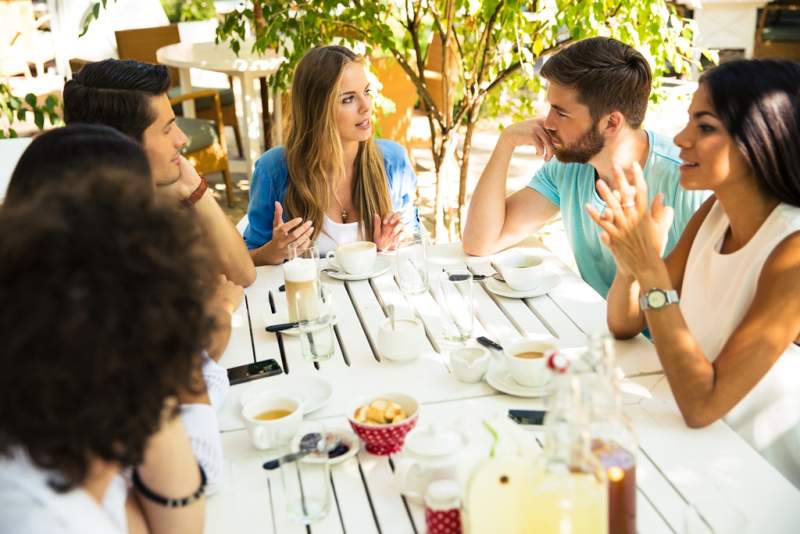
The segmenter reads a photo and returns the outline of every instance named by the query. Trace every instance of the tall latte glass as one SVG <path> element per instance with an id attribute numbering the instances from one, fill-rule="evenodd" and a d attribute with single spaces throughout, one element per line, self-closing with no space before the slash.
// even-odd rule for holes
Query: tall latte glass
<path id="1" fill-rule="evenodd" d="M 319 256 L 316 248 L 310 247 L 300 251 L 295 247 L 289 246 L 289 260 L 283 264 L 288 313 L 290 322 L 313 319 L 319 316 L 318 306 L 319 280 L 318 262 Z"/>

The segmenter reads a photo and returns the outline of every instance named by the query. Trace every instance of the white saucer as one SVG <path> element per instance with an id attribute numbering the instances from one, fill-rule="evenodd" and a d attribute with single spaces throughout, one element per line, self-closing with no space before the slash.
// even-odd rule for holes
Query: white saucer
<path id="1" fill-rule="evenodd" d="M 549 383 L 539 387 L 532 387 L 524 386 L 516 382 L 511 376 L 505 364 L 492 359 L 485 378 L 488 384 L 495 389 L 499 391 L 513 396 L 533 398 L 538 397 L 544 397 L 549 395 L 550 390 Z"/>
<path id="2" fill-rule="evenodd" d="M 528 298 L 537 297 L 546 294 L 560 283 L 560 276 L 554 273 L 543 273 L 539 278 L 536 286 L 531 289 L 524 291 L 516 291 L 509 287 L 507 283 L 498 281 L 494 278 L 487 278 L 484 283 L 486 288 L 493 293 L 502 296 L 512 298 Z"/>
<path id="3" fill-rule="evenodd" d="M 280 324 L 287 323 L 291 322 L 288 315 L 279 312 L 275 314 L 268 317 L 268 321 L 265 326 L 276 324 Z M 279 333 L 284 334 L 292 336 L 300 336 L 299 327 L 294 327 L 278 332 Z M 334 313 L 332 323 L 333 325 L 337 324 L 337 319 Z"/>
<path id="4" fill-rule="evenodd" d="M 341 463 L 356 455 L 360 448 L 360 440 L 351 432 L 344 430 L 331 430 L 325 432 L 335 434 L 342 442 L 348 446 L 348 451 L 342 455 L 327 459 L 328 464 L 333 465 Z M 307 463 L 321 464 L 325 460 L 312 456 L 306 456 L 301 459 L 302 462 Z M 299 434 L 292 439 L 291 446 L 291 452 L 299 452 L 299 443 L 302 437 Z"/>
<path id="5" fill-rule="evenodd" d="M 332 278 L 345 281 L 355 281 L 369 279 L 380 275 L 389 270 L 391 266 L 391 262 L 389 257 L 382 255 L 377 255 L 371 272 L 359 275 L 348 274 L 341 269 L 335 259 L 333 257 L 329 262 L 329 267 L 338 270 L 335 272 L 326 271 L 325 273 Z"/>
<path id="6" fill-rule="evenodd" d="M 279 383 L 271 382 L 267 384 L 255 384 L 241 392 L 240 401 L 242 405 L 257 397 L 261 394 L 281 393 L 300 397 L 302 401 L 303 413 L 308 414 L 322 408 L 330 399 L 333 392 L 331 384 L 320 376 L 291 376 L 285 375 L 286 379 Z"/>

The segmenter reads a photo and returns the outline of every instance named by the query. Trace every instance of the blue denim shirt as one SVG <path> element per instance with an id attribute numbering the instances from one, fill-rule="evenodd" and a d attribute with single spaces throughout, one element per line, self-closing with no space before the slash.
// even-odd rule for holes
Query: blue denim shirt
<path id="1" fill-rule="evenodd" d="M 244 238 L 249 249 L 258 248 L 272 239 L 272 234 L 275 200 L 283 203 L 288 184 L 288 172 L 285 148 L 281 146 L 270 149 L 257 160 L 251 180 L 250 199 L 248 209 L 248 225 L 244 232 Z M 419 224 L 418 211 L 414 204 L 416 192 L 417 180 L 404 148 L 393 141 L 378 139 L 376 143 L 383 156 L 393 209 L 401 212 L 404 225 L 409 228 L 417 228 Z"/>

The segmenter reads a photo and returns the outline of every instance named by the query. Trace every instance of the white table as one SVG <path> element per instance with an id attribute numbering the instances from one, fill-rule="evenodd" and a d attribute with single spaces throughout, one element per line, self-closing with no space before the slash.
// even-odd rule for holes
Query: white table
<path id="1" fill-rule="evenodd" d="M 301 358 L 298 338 L 267 333 L 263 325 L 277 322 L 269 302 L 270 295 L 278 313 L 285 308 L 285 296 L 276 289 L 283 283 L 280 267 L 259 267 L 256 282 L 245 291 L 245 301 L 236 313 L 232 340 L 220 363 L 228 367 L 272 357 L 288 365 L 288 375 L 261 380 L 265 385 L 298 376 L 321 375 L 334 385 L 334 394 L 326 406 L 308 417 L 346 428 L 345 410 L 355 397 L 398 389 L 421 400 L 420 421 L 448 422 L 457 415 L 491 415 L 512 408 L 543 408 L 543 400 L 514 398 L 496 392 L 485 383 L 466 385 L 455 380 L 448 371 L 435 300 L 429 293 L 406 299 L 399 291 L 391 272 L 368 281 L 341 282 L 322 276 L 335 293 L 339 340 L 335 358 L 316 367 Z M 681 532 L 686 503 L 693 503 L 703 512 L 726 503 L 745 512 L 748 523 L 744 533 L 800 532 L 800 493 L 722 421 L 701 430 L 691 430 L 683 423 L 650 342 L 640 337 L 617 344 L 618 362 L 627 375 L 625 405 L 636 426 L 640 443 L 637 480 L 638 528 L 642 533 Z M 252 448 L 238 413 L 240 392 L 251 384 L 234 386 L 220 414 L 227 473 L 221 491 L 207 500 L 207 533 L 250 532 L 303 533 L 306 529 L 291 522 L 286 515 L 279 473 L 262 471 L 260 464 L 274 455 Z M 562 283 L 547 295 L 522 301 L 495 296 L 476 283 L 476 335 L 486 335 L 501 342 L 524 332 L 550 333 L 558 337 L 565 347 L 585 344 L 585 333 L 605 329 L 605 302 L 588 285 L 564 267 L 561 271 Z M 335 496 L 329 516 L 309 528 L 313 533 L 425 532 L 423 509 L 400 495 L 392 476 L 393 464 L 389 458 L 372 456 L 362 450 L 357 456 L 332 469 L 331 481 Z M 376 328 L 388 303 L 414 306 L 428 328 L 430 345 L 424 355 L 412 363 L 380 362 L 373 351 Z M 441 264 L 466 265 L 476 274 L 493 272 L 488 258 L 465 258 L 459 244 L 434 246 L 431 257 L 431 272 L 441 272 Z"/>
<path id="2" fill-rule="evenodd" d="M 32 141 L 30 137 L 20 138 L 0 139 L 0 203 L 2 203 L 5 197 L 7 188 L 12 174 L 20 157 Z"/>
<path id="3" fill-rule="evenodd" d="M 179 68 L 181 89 L 185 92 L 191 91 L 190 68 L 197 68 L 224 73 L 235 78 L 233 90 L 236 101 L 236 112 L 242 134 L 242 147 L 245 161 L 243 165 L 235 160 L 230 161 L 231 170 L 239 172 L 252 173 L 254 163 L 261 154 L 264 143 L 264 136 L 259 91 L 256 85 L 258 79 L 273 74 L 285 59 L 268 50 L 262 57 L 251 52 L 252 42 L 243 42 L 238 57 L 226 44 L 204 43 L 186 43 L 182 42 L 160 48 L 156 54 L 157 61 L 162 64 Z M 184 114 L 189 117 L 194 117 L 194 103 L 188 100 L 184 105 Z"/>

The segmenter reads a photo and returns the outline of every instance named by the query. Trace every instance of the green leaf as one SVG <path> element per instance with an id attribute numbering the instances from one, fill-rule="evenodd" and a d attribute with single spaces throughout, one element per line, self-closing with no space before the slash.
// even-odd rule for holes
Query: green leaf
<path id="1" fill-rule="evenodd" d="M 31 108 L 35 108 L 37 105 L 37 100 L 36 96 L 32 93 L 29 93 L 24 96 L 25 101 Z"/>
<path id="2" fill-rule="evenodd" d="M 44 122 L 45 118 L 43 113 L 41 110 L 37 109 L 35 110 L 34 111 L 34 121 L 36 125 L 39 129 L 43 129 L 44 127 Z"/>

